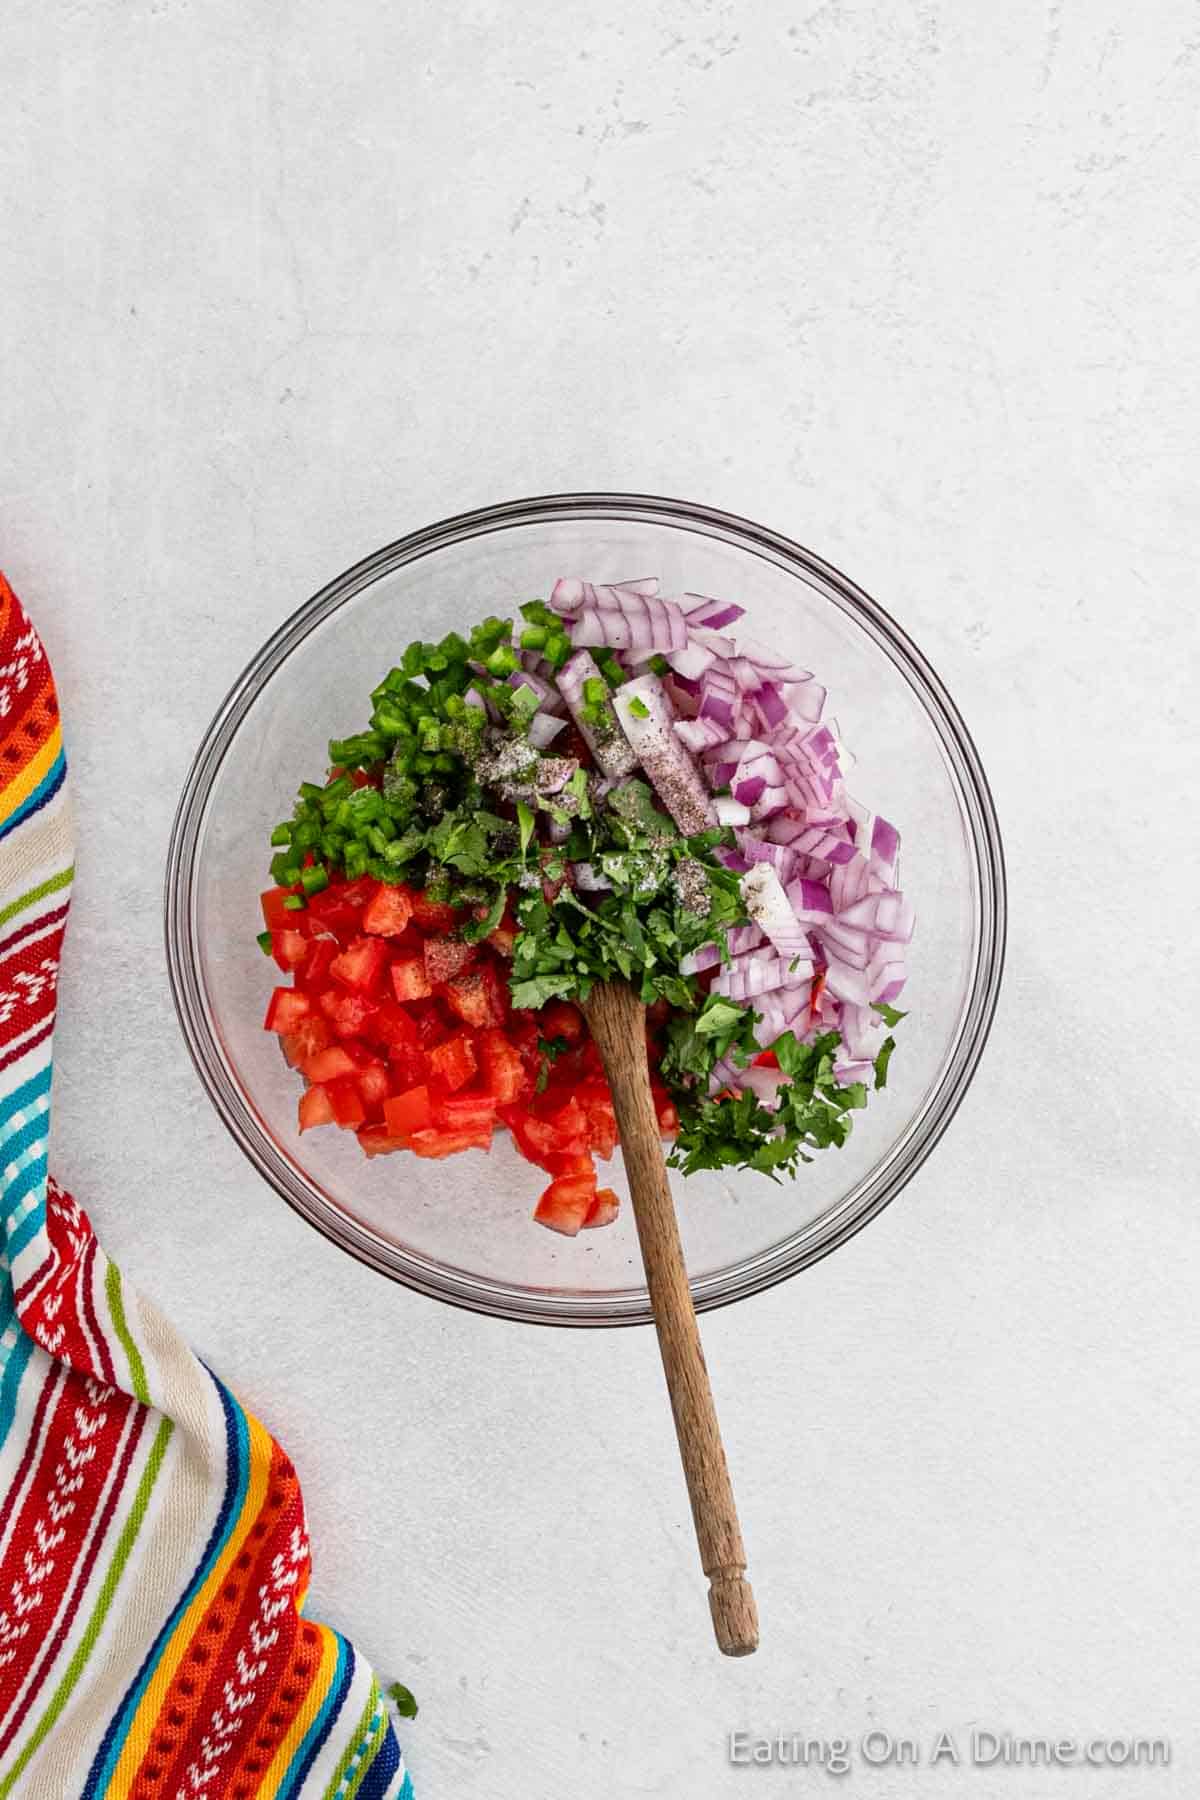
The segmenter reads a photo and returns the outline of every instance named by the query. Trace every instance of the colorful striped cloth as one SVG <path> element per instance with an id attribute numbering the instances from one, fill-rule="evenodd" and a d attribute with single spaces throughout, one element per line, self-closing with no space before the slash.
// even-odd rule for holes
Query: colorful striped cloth
<path id="1" fill-rule="evenodd" d="M 47 1174 L 55 989 L 72 878 L 72 835 L 56 692 L 42 644 L 16 598 L 0 576 L 0 1206 L 5 1217 L 0 1247 L 0 1799 L 256 1800 L 268 1796 L 331 1800 L 409 1800 L 412 1791 L 376 1679 L 343 1638 L 302 1614 L 311 1565 L 296 1471 L 282 1449 L 189 1349 L 155 1307 L 128 1285 L 100 1247 L 84 1212 Z"/>

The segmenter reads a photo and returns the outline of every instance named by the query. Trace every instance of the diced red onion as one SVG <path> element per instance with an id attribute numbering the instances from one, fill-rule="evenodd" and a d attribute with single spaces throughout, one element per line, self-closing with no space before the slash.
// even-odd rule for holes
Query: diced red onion
<path id="1" fill-rule="evenodd" d="M 786 656 L 754 640 L 743 638 L 739 644 L 739 653 L 762 670 L 772 672 L 772 679 L 776 681 L 804 682 L 812 678 L 810 672 L 799 668 Z"/>
<path id="2" fill-rule="evenodd" d="M 873 1060 L 880 1048 L 886 1031 L 882 1016 L 873 1009 L 844 1003 L 841 1010 L 840 1029 L 847 1056 L 852 1059 L 862 1059 Z"/>
<path id="3" fill-rule="evenodd" d="M 701 716 L 693 720 L 675 720 L 674 725 L 674 732 L 691 751 L 698 753 L 708 747 L 725 742 L 724 728 L 715 720 Z"/>
<path id="4" fill-rule="evenodd" d="M 568 724 L 566 718 L 555 716 L 547 712 L 538 712 L 530 719 L 527 730 L 530 743 L 537 749 L 546 749 Z"/>
<path id="5" fill-rule="evenodd" d="M 899 833 L 893 825 L 881 816 L 876 815 L 871 837 L 870 848 L 872 863 L 881 873 L 887 874 L 894 870 L 899 852 L 900 842 Z"/>
<path id="6" fill-rule="evenodd" d="M 568 614 L 576 611 L 583 602 L 588 584 L 576 578 L 561 578 L 555 582 L 551 594 L 550 607 L 561 614 Z"/>
<path id="7" fill-rule="evenodd" d="M 681 831 L 689 836 L 716 824 L 712 802 L 698 768 L 676 732 L 676 719 L 660 679 L 649 673 L 624 684 L 613 693 L 613 703 L 621 728 L 656 792 Z"/>
<path id="8" fill-rule="evenodd" d="M 578 651 L 570 657 L 558 674 L 558 687 L 577 727 L 587 743 L 598 765 L 606 777 L 616 780 L 631 773 L 637 766 L 637 758 L 620 729 L 609 699 L 605 701 L 605 715 L 610 728 L 602 732 L 596 731 L 586 718 L 585 683 L 591 680 L 603 681 L 595 661 L 587 651 Z"/>
<path id="9" fill-rule="evenodd" d="M 777 728 L 787 720 L 788 708 L 778 687 L 769 682 L 764 682 L 751 695 L 764 729 L 771 731 Z"/>
<path id="10" fill-rule="evenodd" d="M 742 1003 L 783 987 L 797 974 L 812 974 L 812 964 L 781 956 L 766 957 L 760 949 L 738 958 L 722 970 L 712 984 L 710 991 Z"/>
<path id="11" fill-rule="evenodd" d="M 901 893 L 895 890 L 888 890 L 879 895 L 874 929 L 881 938 L 888 941 L 906 943 L 911 940 L 915 926 L 915 915 L 910 901 Z"/>
<path id="12" fill-rule="evenodd" d="M 829 889 L 821 884 L 802 877 L 796 885 L 799 891 L 796 895 L 789 888 L 789 897 L 796 906 L 797 910 L 818 915 L 832 915 L 833 907 Z"/>
<path id="13" fill-rule="evenodd" d="M 786 806 L 788 798 L 787 789 L 781 786 L 773 786 L 769 784 L 752 809 L 752 816 L 756 823 L 764 823 L 773 817 Z"/>
<path id="14" fill-rule="evenodd" d="M 867 1005 L 870 1001 L 870 985 L 867 971 L 853 968 L 837 957 L 829 956 L 826 967 L 826 984 L 829 990 L 840 999 L 859 1005 Z"/>
<path id="15" fill-rule="evenodd" d="M 757 925 L 750 925 L 734 927 L 727 933 L 727 945 L 731 956 L 741 955 L 760 946 L 766 942 L 765 935 Z"/>
<path id="16" fill-rule="evenodd" d="M 787 693 L 788 704 L 793 713 L 810 722 L 817 722 L 821 717 L 826 697 L 827 690 L 815 681 L 809 681 L 788 686 Z"/>
<path id="17" fill-rule="evenodd" d="M 726 868 L 736 873 L 745 873 L 751 866 L 743 854 L 739 851 L 732 850 L 723 846 L 718 846 L 713 853 L 716 859 Z"/>
<path id="18" fill-rule="evenodd" d="M 738 689 L 744 694 L 749 694 L 759 687 L 761 680 L 761 672 L 746 658 L 738 656 L 732 659 L 729 666 Z"/>
<path id="19" fill-rule="evenodd" d="M 751 1066 L 739 1072 L 737 1079 L 742 1089 L 753 1092 L 761 1105 L 769 1111 L 776 1111 L 780 1103 L 780 1089 L 788 1084 L 789 1078 L 776 1069 Z"/>
<path id="20" fill-rule="evenodd" d="M 698 681 L 705 671 L 711 668 L 716 659 L 713 651 L 699 644 L 689 643 L 684 648 L 668 652 L 667 659 L 677 677 L 690 681 Z"/>
<path id="21" fill-rule="evenodd" d="M 537 674 L 521 668 L 508 676 L 507 685 L 515 690 L 525 686 L 536 695 L 540 709 L 552 712 L 561 712 L 563 708 L 562 696 L 557 688 Z"/>
<path id="22" fill-rule="evenodd" d="M 744 609 L 731 603 L 716 601 L 700 595 L 686 594 L 681 599 L 680 604 L 688 619 L 689 631 L 694 627 L 708 627 L 719 629 L 733 623 L 744 615 Z"/>
<path id="23" fill-rule="evenodd" d="M 756 922 L 726 934 L 732 964 L 717 971 L 713 990 L 755 1002 L 756 1036 L 765 1048 L 789 1025 L 801 1034 L 834 1028 L 842 1038 L 834 1065 L 839 1080 L 848 1082 L 867 1075 L 884 1030 L 871 1002 L 892 1000 L 902 991 L 907 973 L 901 947 L 913 934 L 913 908 L 897 887 L 899 833 L 845 792 L 844 773 L 853 763 L 833 719 L 822 723 L 827 691 L 783 652 L 747 638 L 738 643 L 724 631 L 743 615 L 740 607 L 691 593 L 663 601 L 653 580 L 597 585 L 568 579 L 555 585 L 551 601 L 583 656 L 572 671 L 582 692 L 581 668 L 597 673 L 584 646 L 605 644 L 637 679 L 620 690 L 613 706 L 636 766 L 638 760 L 683 830 L 714 822 L 738 831 L 738 848 L 718 847 L 719 861 L 740 873 L 747 907 Z M 783 1080 L 775 1071 L 745 1072 L 728 1063 L 714 1070 L 712 1089 L 744 1086 L 767 1093 Z M 709 945 L 683 959 L 685 973 L 715 969 L 722 947 Z M 665 687 L 642 669 L 654 655 L 665 655 L 672 667 Z M 679 818 L 668 790 L 671 773 L 682 785 L 687 823 Z M 629 699 L 641 691 L 649 713 L 643 721 L 628 713 Z M 571 674 L 556 680 L 573 714 Z M 813 1004 L 813 969 L 824 968 L 825 983 Z M 532 676 L 548 673 L 539 663 L 522 658 Z M 712 801 L 709 790 L 732 789 Z"/>
<path id="24" fill-rule="evenodd" d="M 568 628 L 574 648 L 604 646 L 642 658 L 671 651 L 683 651 L 687 643 L 687 626 L 677 603 L 609 586 L 594 589 L 594 601 L 585 600 L 570 619 Z"/>
<path id="25" fill-rule="evenodd" d="M 829 954 L 853 969 L 865 971 L 869 966 L 872 956 L 872 941 L 868 934 L 840 925 L 836 920 L 826 920 L 817 929 L 822 948 Z"/>
<path id="26" fill-rule="evenodd" d="M 697 628 L 689 618 L 687 622 L 690 641 L 701 645 L 713 652 L 716 658 L 726 663 L 737 655 L 737 647 L 734 640 L 711 630 Z"/>
<path id="27" fill-rule="evenodd" d="M 720 947 L 715 944 L 706 944 L 685 955 L 680 962 L 680 972 L 685 975 L 692 975 L 720 965 L 722 958 Z"/>
<path id="28" fill-rule="evenodd" d="M 848 1086 L 861 1081 L 868 1081 L 871 1075 L 873 1065 L 871 1059 L 850 1061 L 837 1061 L 833 1071 L 835 1081 L 841 1086 Z"/>
<path id="29" fill-rule="evenodd" d="M 716 721 L 722 728 L 722 737 L 710 741 L 719 742 L 732 730 L 734 722 L 734 703 L 726 696 L 711 690 L 702 693 L 698 716 L 701 721 L 708 720 Z"/>
<path id="30" fill-rule="evenodd" d="M 809 950 L 807 935 L 804 927 L 797 918 L 778 876 L 769 863 L 758 863 L 744 876 L 741 885 L 743 900 L 751 920 L 759 926 L 781 956 L 789 958 Z"/>

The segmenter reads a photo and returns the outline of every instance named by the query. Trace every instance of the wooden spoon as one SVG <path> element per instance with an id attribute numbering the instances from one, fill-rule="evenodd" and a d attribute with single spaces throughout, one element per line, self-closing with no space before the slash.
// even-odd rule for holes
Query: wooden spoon
<path id="1" fill-rule="evenodd" d="M 692 1298 L 653 1105 L 646 1051 L 645 1007 L 627 982 L 596 983 L 583 1009 L 602 1059 L 611 1092 L 703 1569 L 710 1581 L 709 1600 L 717 1644 L 727 1656 L 752 1654 L 758 1644 L 758 1621 L 753 1591 L 745 1577 L 746 1557 Z"/>

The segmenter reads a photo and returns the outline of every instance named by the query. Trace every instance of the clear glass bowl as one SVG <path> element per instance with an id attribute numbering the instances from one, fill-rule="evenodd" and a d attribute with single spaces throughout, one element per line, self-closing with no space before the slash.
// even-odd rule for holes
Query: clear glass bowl
<path id="1" fill-rule="evenodd" d="M 823 560 L 774 532 L 698 505 L 635 495 L 580 494 L 518 501 L 451 518 L 378 551 L 321 590 L 280 627 L 231 689 L 203 741 L 184 788 L 171 841 L 165 890 L 169 976 L 188 1049 L 220 1116 L 260 1173 L 330 1241 L 405 1285 L 459 1305 L 524 1321 L 582 1325 L 636 1324 L 651 1319 L 629 1205 L 614 1226 L 569 1240 L 531 1224 L 540 1176 L 499 1133 L 494 1150 L 430 1162 L 403 1155 L 366 1160 L 349 1132 L 296 1133 L 297 1079 L 260 1023 L 274 972 L 255 943 L 271 826 L 289 812 L 299 780 L 325 770 L 327 740 L 364 725 L 369 690 L 412 637 L 429 639 L 546 591 L 560 572 L 602 581 L 656 573 L 668 592 L 694 590 L 744 604 L 753 636 L 786 650 L 830 689 L 828 709 L 857 758 L 851 790 L 902 830 L 902 880 L 918 911 L 903 1021 L 886 1091 L 872 1096 L 845 1149 L 825 1152 L 792 1183 L 726 1171 L 673 1180 L 696 1306 L 717 1307 L 783 1280 L 843 1243 L 894 1198 L 932 1149 L 960 1102 L 982 1051 L 998 994 L 1004 947 L 1005 894 L 1001 843 L 991 797 L 974 747 L 951 699 L 916 647 L 878 605 Z M 619 1155 L 609 1167 L 625 1198 Z"/>

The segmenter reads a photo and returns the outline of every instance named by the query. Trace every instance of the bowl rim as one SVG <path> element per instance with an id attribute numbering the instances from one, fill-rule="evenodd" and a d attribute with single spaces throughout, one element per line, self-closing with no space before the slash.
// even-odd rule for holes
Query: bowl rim
<path id="1" fill-rule="evenodd" d="M 843 1246 L 899 1195 L 939 1141 L 969 1089 L 990 1032 L 1001 984 L 1006 949 L 1007 889 L 1003 847 L 994 801 L 978 752 L 956 705 L 926 657 L 884 608 L 833 564 L 786 536 L 728 511 L 663 496 L 596 491 L 524 497 L 458 513 L 405 535 L 366 556 L 324 585 L 280 624 L 233 682 L 203 735 L 182 789 L 171 832 L 164 877 L 164 932 L 169 984 L 186 1048 L 217 1114 L 253 1166 L 300 1216 L 343 1251 L 406 1287 L 470 1311 L 524 1323 L 613 1327 L 653 1322 L 646 1290 L 598 1291 L 595 1297 L 499 1284 L 392 1244 L 384 1255 L 382 1239 L 325 1198 L 260 1127 L 230 1073 L 208 1020 L 192 930 L 200 840 L 216 775 L 243 720 L 261 689 L 308 633 L 382 575 L 460 541 L 508 527 L 595 517 L 660 522 L 731 542 L 820 578 L 843 611 L 867 631 L 911 687 L 938 736 L 954 775 L 978 884 L 974 952 L 965 1005 L 938 1084 L 865 1182 L 793 1236 L 743 1262 L 691 1281 L 697 1311 L 712 1310 L 773 1287 Z"/>

